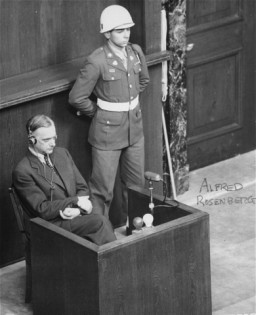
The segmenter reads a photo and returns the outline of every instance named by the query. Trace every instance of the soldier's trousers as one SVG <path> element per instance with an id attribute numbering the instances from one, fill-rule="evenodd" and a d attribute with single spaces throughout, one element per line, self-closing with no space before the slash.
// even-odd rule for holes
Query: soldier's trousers
<path id="1" fill-rule="evenodd" d="M 122 207 L 121 211 L 127 215 L 128 197 L 127 188 L 134 185 L 144 187 L 144 166 L 145 162 L 144 151 L 144 137 L 136 143 L 120 150 L 108 151 L 100 150 L 94 147 L 92 149 L 93 168 L 91 177 L 89 183 L 91 194 L 91 199 L 93 206 L 93 213 L 97 213 L 102 214 L 108 218 L 109 216 L 109 210 L 113 196 L 113 191 L 118 168 L 120 165 L 120 174 L 122 186 Z"/>

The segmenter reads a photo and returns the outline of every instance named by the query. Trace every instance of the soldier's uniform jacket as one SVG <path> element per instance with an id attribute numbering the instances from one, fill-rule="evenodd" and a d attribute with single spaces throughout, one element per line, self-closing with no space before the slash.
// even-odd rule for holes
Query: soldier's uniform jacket
<path id="1" fill-rule="evenodd" d="M 104 110 L 100 108 L 89 98 L 92 93 L 99 99 L 110 103 L 117 103 L 130 102 L 138 97 L 139 93 L 143 91 L 149 82 L 149 75 L 144 54 L 139 46 L 134 44 L 128 44 L 126 48 L 127 54 L 127 69 L 125 69 L 121 59 L 112 52 L 108 45 L 106 45 L 96 50 L 86 59 L 84 67 L 80 71 L 79 75 L 69 95 L 69 100 L 70 104 L 83 114 L 93 117 L 89 133 L 89 141 L 91 145 L 99 149 L 106 150 L 111 150 L 120 149 L 137 142 L 143 136 L 141 110 L 139 103 L 133 110 L 125 111 L 118 111 Z"/>

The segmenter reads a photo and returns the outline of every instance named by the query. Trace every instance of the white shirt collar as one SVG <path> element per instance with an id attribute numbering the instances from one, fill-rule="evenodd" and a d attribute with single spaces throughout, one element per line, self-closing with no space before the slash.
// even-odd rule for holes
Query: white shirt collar
<path id="1" fill-rule="evenodd" d="M 124 57 L 127 58 L 127 53 L 125 47 L 123 48 L 122 49 L 117 47 L 109 40 L 108 43 L 110 47 L 116 55 L 121 56 L 124 58 Z"/>
<path id="2" fill-rule="evenodd" d="M 30 147 L 28 148 L 31 153 L 38 158 L 41 163 L 46 164 L 44 157 L 44 155 L 40 153 L 35 151 L 32 147 Z M 48 155 L 48 158 L 51 164 L 52 164 L 50 157 Z"/>

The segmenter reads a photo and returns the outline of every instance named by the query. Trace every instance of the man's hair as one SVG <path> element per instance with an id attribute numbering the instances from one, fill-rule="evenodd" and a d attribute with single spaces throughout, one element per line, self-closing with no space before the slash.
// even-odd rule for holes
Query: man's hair
<path id="1" fill-rule="evenodd" d="M 27 121 L 26 128 L 28 135 L 29 135 L 39 128 L 43 127 L 47 127 L 46 128 L 51 126 L 55 124 L 54 123 L 52 119 L 45 115 L 41 115 L 43 114 L 39 115 L 36 115 L 32 117 Z"/>

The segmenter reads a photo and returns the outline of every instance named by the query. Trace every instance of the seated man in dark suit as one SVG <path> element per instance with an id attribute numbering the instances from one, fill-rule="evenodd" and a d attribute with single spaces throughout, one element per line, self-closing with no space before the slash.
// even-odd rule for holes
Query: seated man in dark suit
<path id="1" fill-rule="evenodd" d="M 29 217 L 40 217 L 62 228 L 89 240 L 99 245 L 113 241 L 116 239 L 111 223 L 102 215 L 92 213 L 92 205 L 89 199 L 89 190 L 87 184 L 74 163 L 68 151 L 63 148 L 55 147 L 57 136 L 54 122 L 48 117 L 44 115 L 38 115 L 29 119 L 26 126 L 28 134 L 29 145 L 27 154 L 18 164 L 13 172 L 13 184 Z"/>

